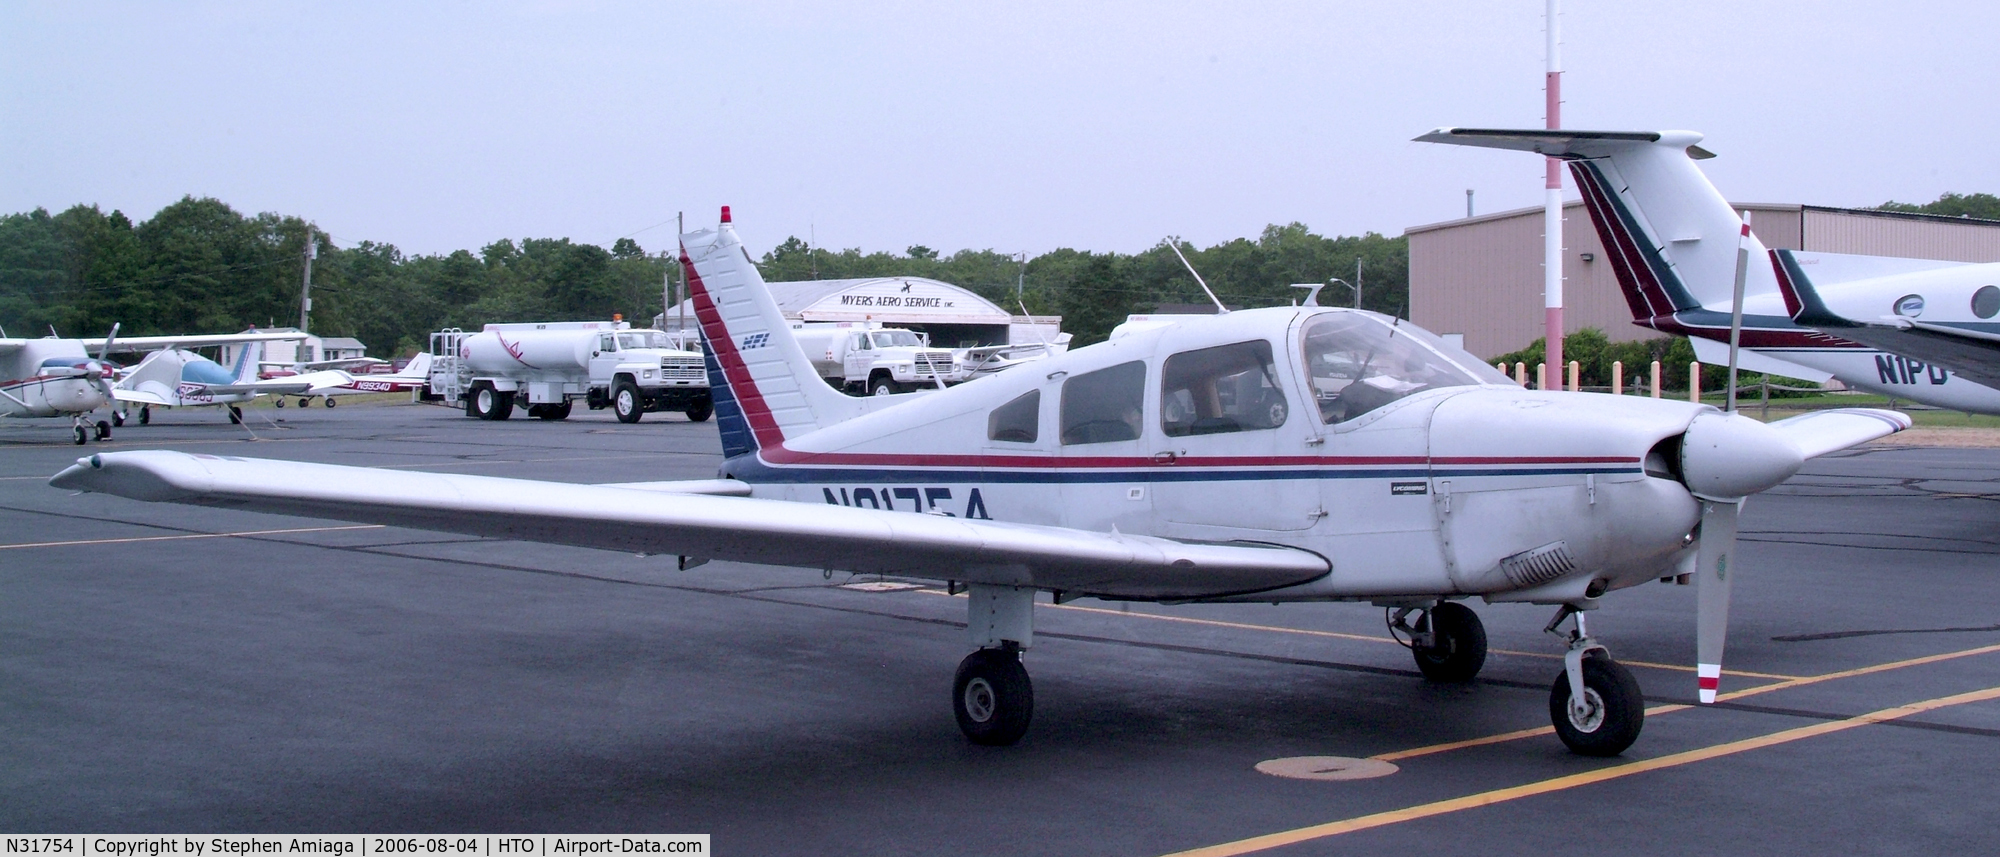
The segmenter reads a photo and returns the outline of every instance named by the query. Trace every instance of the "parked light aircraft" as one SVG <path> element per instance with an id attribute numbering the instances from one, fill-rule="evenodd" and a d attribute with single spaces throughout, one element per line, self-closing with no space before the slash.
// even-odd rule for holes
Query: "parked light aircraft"
<path id="1" fill-rule="evenodd" d="M 1817 381 L 1837 378 L 1849 387 L 1956 410 L 2000 414 L 2000 274 L 2000 264 L 1972 264 L 1765 248 L 1752 229 L 1748 239 L 1754 260 L 1745 277 L 1740 366 L 1750 370 Z M 1696 145 L 1703 136 L 1687 131 L 1637 132 L 1440 128 L 1415 139 L 1426 142 L 1528 151 L 1567 160 L 1637 325 L 1690 338 L 1700 361 L 1720 364 L 1727 360 L 1735 259 L 1744 221 L 1693 162 L 1713 156 Z"/>
<path id="2" fill-rule="evenodd" d="M 337 397 L 372 393 L 407 392 L 424 388 L 428 383 L 432 355 L 428 352 L 418 352 L 402 370 L 385 374 L 349 374 L 349 381 L 344 384 L 314 388 L 298 394 L 298 406 L 302 408 L 309 406 L 314 397 L 323 397 L 325 407 L 335 407 Z M 312 371 L 291 375 L 280 375 L 265 380 L 289 380 L 310 376 Z M 284 394 L 276 394 L 275 405 L 281 408 L 285 406 Z"/>
<path id="3" fill-rule="evenodd" d="M 114 402 L 113 380 L 119 370 L 108 358 L 109 354 L 273 339 L 294 338 L 281 334 L 248 333 L 217 335 L 158 336 L 118 338 L 116 325 L 105 338 L 66 339 L 53 336 L 39 339 L 0 338 L 0 371 L 7 380 L 0 380 L 0 416 L 15 418 L 71 418 L 74 443 L 81 445 L 90 439 L 109 440 L 113 424 L 123 424 L 123 418 L 115 413 L 110 420 L 90 420 L 91 413 Z"/>
<path id="4" fill-rule="evenodd" d="M 352 376 L 338 370 L 326 370 L 272 379 L 257 379 L 258 360 L 263 344 L 253 340 L 238 351 L 235 367 L 228 368 L 185 348 L 168 348 L 150 354 L 116 383 L 111 391 L 117 402 L 140 405 L 140 424 L 150 423 L 150 407 L 227 406 L 231 423 L 238 423 L 243 418 L 238 404 L 266 393 L 280 395 L 318 392 L 354 382 Z"/>
<path id="5" fill-rule="evenodd" d="M 1470 681 L 1486 660 L 1485 629 L 1463 598 L 1556 606 L 1552 630 L 1569 623 L 1568 652 L 1550 693 L 1555 730 L 1576 753 L 1616 755 L 1638 737 L 1645 711 L 1637 682 L 1586 630 L 1583 615 L 1611 591 L 1699 571 L 1699 695 L 1710 701 L 1718 679 L 1737 510 L 1743 498 L 1784 481 L 1808 459 L 1905 428 L 1905 416 L 1873 409 L 1820 412 L 1767 425 L 1703 405 L 1638 397 L 1525 390 L 1431 333 L 1377 313 L 1295 306 L 1239 311 L 1141 331 L 951 389 L 884 397 L 849 397 L 821 383 L 736 235 L 725 207 L 719 228 L 682 235 L 682 262 L 703 334 L 725 461 L 717 481 L 583 485 L 151 451 L 94 454 L 51 478 L 54 486 L 113 495 L 647 553 L 678 553 L 682 569 L 715 559 L 937 579 L 966 594 L 972 653 L 958 667 L 951 698 L 959 727 L 976 744 L 1013 744 L 1028 729 L 1034 696 L 1021 654 L 1033 644 L 1035 594 L 1153 602 L 1365 601 L 1384 607 L 1424 675 L 1440 681 Z"/>

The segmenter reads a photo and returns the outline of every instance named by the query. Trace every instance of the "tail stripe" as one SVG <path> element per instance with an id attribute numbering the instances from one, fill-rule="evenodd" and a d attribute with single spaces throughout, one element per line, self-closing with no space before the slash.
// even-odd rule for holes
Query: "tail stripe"
<path id="1" fill-rule="evenodd" d="M 729 332 L 728 327 L 701 275 L 684 249 L 681 258 L 692 300 L 707 348 L 711 390 L 724 436 L 725 455 L 729 457 L 761 448 L 782 446 L 784 436 Z M 730 433 L 737 435 L 732 445 Z"/>
<path id="2" fill-rule="evenodd" d="M 1635 322 L 1642 325 L 1651 326 L 1650 321 L 1670 312 L 1672 307 L 1664 305 L 1664 294 L 1656 301 L 1654 294 L 1641 284 L 1640 275 L 1631 258 L 1633 250 L 1623 235 L 1619 234 L 1594 172 L 1586 168 L 1586 162 L 1575 161 L 1571 166 L 1592 222 L 1605 249 Z"/>

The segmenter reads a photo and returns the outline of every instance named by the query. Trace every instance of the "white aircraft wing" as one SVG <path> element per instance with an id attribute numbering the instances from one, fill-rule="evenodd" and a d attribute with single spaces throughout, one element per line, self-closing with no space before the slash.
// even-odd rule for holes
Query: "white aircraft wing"
<path id="1" fill-rule="evenodd" d="M 176 502 L 622 551 L 1040 588 L 1143 599 L 1175 600 L 1265 591 L 1321 578 L 1332 570 L 1329 559 L 1305 550 L 1248 543 L 1187 543 L 1158 538 L 831 505 L 450 474 L 435 474 L 150 450 L 94 454 L 51 478 L 52 486 L 151 501 Z"/>
<path id="2" fill-rule="evenodd" d="M 1839 409 L 1809 413 L 1768 424 L 1798 448 L 1805 460 L 1841 450 L 1909 428 L 1912 423 L 1908 415 L 1877 409 Z"/>
<path id="3" fill-rule="evenodd" d="M 306 339 L 307 334 L 295 332 L 246 332 L 233 334 L 191 335 L 129 337 L 117 337 L 112 340 L 110 351 L 116 353 L 146 352 L 176 347 L 186 349 L 247 342 L 294 341 Z M 106 337 L 78 339 L 89 352 L 95 354 L 105 346 Z"/>
<path id="4" fill-rule="evenodd" d="M 114 400 L 119 402 L 145 405 L 174 406 L 179 403 L 160 393 L 120 386 L 113 386 L 112 393 Z"/>
<path id="5" fill-rule="evenodd" d="M 203 388 L 203 392 L 210 394 L 262 393 L 283 394 L 311 393 L 326 389 L 351 385 L 355 379 L 350 374 L 339 370 L 324 370 L 296 375 L 261 380 L 239 384 L 209 385 Z"/>

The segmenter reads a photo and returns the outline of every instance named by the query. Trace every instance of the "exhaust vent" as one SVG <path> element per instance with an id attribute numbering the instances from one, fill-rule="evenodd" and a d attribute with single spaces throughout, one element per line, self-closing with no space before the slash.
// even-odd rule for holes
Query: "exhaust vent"
<path id="1" fill-rule="evenodd" d="M 1529 587 L 1551 582 L 1575 570 L 1578 566 L 1567 548 L 1566 542 L 1560 541 L 1504 558 L 1499 564 L 1507 579 L 1517 587 Z"/>

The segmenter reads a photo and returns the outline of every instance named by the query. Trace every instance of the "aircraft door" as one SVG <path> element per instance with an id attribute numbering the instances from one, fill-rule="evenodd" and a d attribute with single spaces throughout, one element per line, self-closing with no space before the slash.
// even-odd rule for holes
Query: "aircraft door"
<path id="1" fill-rule="evenodd" d="M 1152 470 L 1156 469 L 1146 445 L 1147 403 L 1146 362 L 1135 360 L 1100 369 L 1055 377 L 1058 457 L 1060 465 L 1052 475 L 1067 526 L 1103 531 L 1115 528 L 1125 533 L 1152 534 L 1160 530 L 1153 512 Z"/>
<path id="2" fill-rule="evenodd" d="M 851 380 L 858 379 L 865 384 L 875 360 L 875 351 L 871 342 L 870 334 L 864 332 L 848 333 L 849 341 L 843 357 L 843 371 L 846 378 Z"/>
<path id="3" fill-rule="evenodd" d="M 1310 466 L 1310 425 L 1292 397 L 1298 386 L 1285 380 L 1275 357 L 1283 348 L 1261 338 L 1202 347 L 1173 348 L 1170 340 L 1155 393 L 1157 415 L 1149 424 L 1155 510 L 1169 523 L 1212 529 L 1288 532 L 1309 529 L 1323 518 L 1314 468 Z M 1195 536 L 1256 537 L 1242 532 L 1190 533 Z"/>

